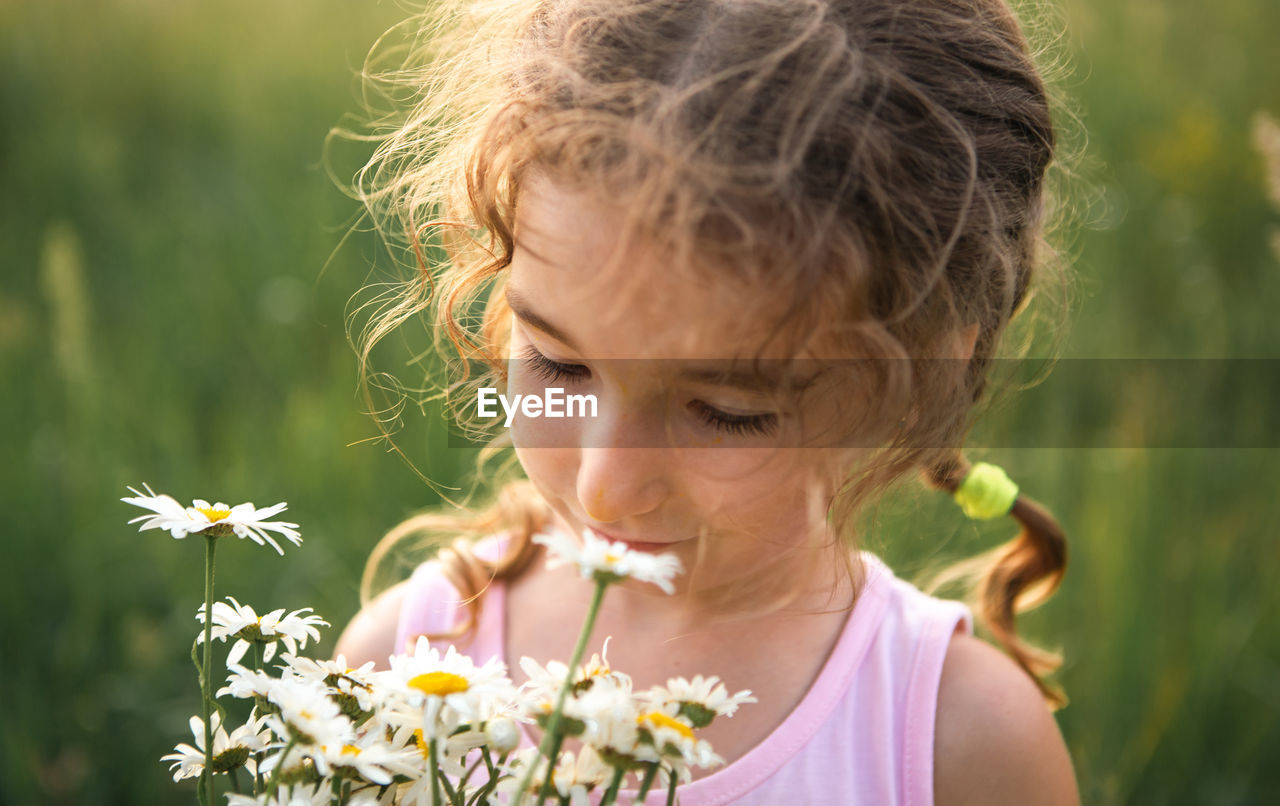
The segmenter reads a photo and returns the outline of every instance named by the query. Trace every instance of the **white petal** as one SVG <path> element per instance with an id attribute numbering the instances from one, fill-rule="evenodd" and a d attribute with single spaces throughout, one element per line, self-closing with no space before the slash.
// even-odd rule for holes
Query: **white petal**
<path id="1" fill-rule="evenodd" d="M 256 511 L 256 520 L 264 520 L 287 509 L 287 502 L 281 502 L 272 506 Z"/>
<path id="2" fill-rule="evenodd" d="M 250 643 L 243 639 L 237 641 L 232 647 L 228 654 L 226 664 L 229 670 L 239 664 L 244 655 L 250 647 Z"/>
<path id="3" fill-rule="evenodd" d="M 193 735 L 202 753 L 204 746 L 203 722 L 199 716 L 192 716 L 189 721 L 189 725 Z"/>
<path id="4" fill-rule="evenodd" d="M 263 538 L 275 549 L 280 556 L 284 555 L 283 549 L 281 547 L 271 536 L 264 533 L 260 533 Z"/>
<path id="5" fill-rule="evenodd" d="M 269 631 L 273 633 L 276 632 L 281 618 L 285 612 L 285 608 L 279 608 L 266 614 L 261 617 L 261 627 L 265 635 Z"/>
<path id="6" fill-rule="evenodd" d="M 267 530 L 276 532 L 288 539 L 296 545 L 300 545 L 302 541 L 300 534 L 296 530 L 297 524 L 282 522 L 264 522 L 260 523 L 255 523 L 254 527 L 260 530 Z"/>

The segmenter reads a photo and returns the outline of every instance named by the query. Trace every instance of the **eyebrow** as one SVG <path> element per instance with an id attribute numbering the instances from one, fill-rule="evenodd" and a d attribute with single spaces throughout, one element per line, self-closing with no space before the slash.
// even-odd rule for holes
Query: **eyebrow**
<path id="1" fill-rule="evenodd" d="M 529 305 L 526 299 L 515 290 L 508 286 L 505 291 L 506 300 L 513 313 L 524 322 L 540 330 L 565 344 L 575 350 L 579 349 L 572 339 L 563 331 L 536 312 Z"/>

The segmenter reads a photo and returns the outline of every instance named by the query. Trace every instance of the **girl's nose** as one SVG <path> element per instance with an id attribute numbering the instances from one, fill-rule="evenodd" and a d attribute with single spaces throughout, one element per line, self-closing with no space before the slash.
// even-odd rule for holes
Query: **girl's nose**
<path id="1" fill-rule="evenodd" d="M 627 416 L 602 412 L 603 416 L 595 420 L 590 428 L 584 429 L 577 476 L 577 494 L 585 515 L 601 523 L 615 522 L 656 511 L 669 495 L 669 469 L 666 465 L 670 453 L 660 447 L 645 445 L 644 436 Z"/>

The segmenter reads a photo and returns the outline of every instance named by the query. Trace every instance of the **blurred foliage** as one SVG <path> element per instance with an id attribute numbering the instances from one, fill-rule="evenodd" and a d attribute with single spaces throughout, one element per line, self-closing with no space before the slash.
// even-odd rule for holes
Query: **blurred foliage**
<path id="1" fill-rule="evenodd" d="M 399 459 L 368 439 L 377 431 L 363 412 L 343 317 L 350 295 L 385 271 L 386 257 L 366 231 L 348 232 L 360 213 L 324 172 L 326 131 L 359 108 L 358 68 L 371 43 L 403 13 L 394 4 L 327 0 L 293 3 L 46 0 L 0 4 L 0 166 L 4 268 L 0 275 L 0 370 L 4 375 L 0 593 L 5 718 L 0 721 L 0 802 L 18 804 L 191 803 L 191 787 L 173 786 L 158 758 L 186 736 L 198 696 L 187 655 L 201 588 L 201 543 L 132 532 L 118 497 L 143 480 L 176 496 L 288 503 L 308 542 L 285 558 L 242 542 L 219 552 L 219 590 L 263 609 L 311 605 L 339 626 L 356 611 L 359 571 L 376 537 L 403 517 L 439 500 Z M 993 418 L 995 433 L 1031 435 L 1030 447 L 983 451 L 1058 515 L 1072 538 L 1073 563 L 1060 594 L 1024 621 L 1031 634 L 1062 645 L 1068 660 L 1061 677 L 1073 701 L 1059 716 L 1088 803 L 1261 804 L 1280 800 L 1280 553 L 1275 548 L 1277 436 L 1266 424 L 1278 382 L 1269 365 L 1234 375 L 1228 396 L 1194 395 L 1195 380 L 1154 385 L 1124 374 L 1058 387 L 1052 405 L 1015 398 Z M 1280 211 L 1268 201 L 1265 167 L 1250 137 L 1259 110 L 1280 117 L 1280 60 L 1270 57 L 1280 6 L 1269 1 L 1068 0 L 1045 30 L 1059 31 L 1060 87 L 1079 113 L 1067 249 L 1080 281 L 1065 357 L 1262 358 L 1280 355 L 1271 300 L 1280 299 L 1280 257 L 1270 250 Z M 872 544 L 906 575 L 1008 538 L 1008 523 L 965 523 L 942 497 L 904 490 L 883 506 Z M 461 484 L 471 456 L 448 447 L 432 410 L 401 443 L 433 480 Z M 1201 427 L 1224 416 L 1262 418 L 1250 438 L 1192 439 L 1187 447 L 1145 448 L 1143 434 Z M 1073 448 L 1072 416 L 1090 418 L 1114 441 Z M 326 157 L 338 177 L 347 177 L 365 156 L 354 145 Z"/>

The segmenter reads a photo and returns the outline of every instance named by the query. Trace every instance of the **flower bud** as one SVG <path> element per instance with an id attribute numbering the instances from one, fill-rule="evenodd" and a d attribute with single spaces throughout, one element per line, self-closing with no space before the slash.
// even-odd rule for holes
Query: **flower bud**
<path id="1" fill-rule="evenodd" d="M 518 727 L 514 721 L 505 717 L 497 717 L 487 721 L 484 730 L 485 737 L 490 747 L 498 753 L 503 754 L 510 752 L 519 744 L 520 736 Z"/>

